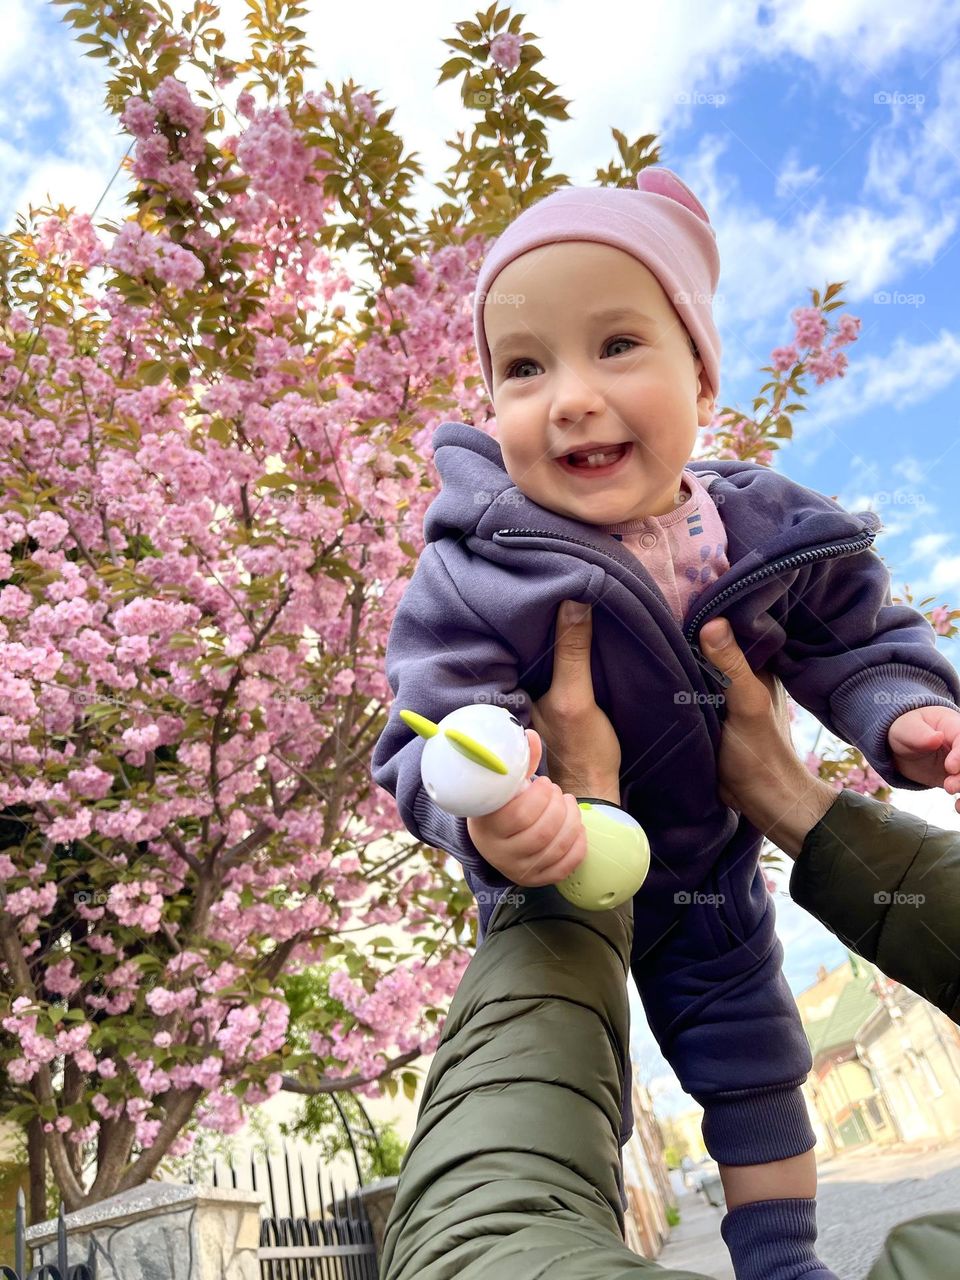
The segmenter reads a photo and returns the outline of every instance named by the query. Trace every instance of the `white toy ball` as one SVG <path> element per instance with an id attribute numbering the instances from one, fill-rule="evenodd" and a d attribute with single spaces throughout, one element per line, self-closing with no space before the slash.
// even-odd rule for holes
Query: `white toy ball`
<path id="1" fill-rule="evenodd" d="M 506 709 L 488 704 L 470 704 L 449 713 L 436 726 L 424 717 L 405 711 L 399 713 L 405 723 L 427 739 L 421 757 L 422 781 L 428 795 L 445 811 L 459 817 L 483 816 L 505 805 L 518 792 L 527 776 L 530 760 L 529 744 L 522 723 Z"/>

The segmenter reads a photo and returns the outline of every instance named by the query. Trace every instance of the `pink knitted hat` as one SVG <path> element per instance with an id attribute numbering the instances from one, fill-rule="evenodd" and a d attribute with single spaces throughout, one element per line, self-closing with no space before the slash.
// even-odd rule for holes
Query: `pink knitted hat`
<path id="1" fill-rule="evenodd" d="M 506 265 L 535 247 L 557 242 L 584 240 L 608 244 L 632 254 L 654 274 L 697 347 L 712 393 L 718 395 L 721 341 L 712 316 L 712 301 L 719 275 L 719 257 L 715 233 L 705 209 L 676 174 L 660 166 L 644 168 L 636 177 L 637 188 L 599 187 L 564 187 L 534 203 L 517 216 L 491 246 L 479 272 L 474 298 L 474 337 L 488 394 L 493 400 L 491 359 L 483 324 L 483 304 L 496 278 Z"/>

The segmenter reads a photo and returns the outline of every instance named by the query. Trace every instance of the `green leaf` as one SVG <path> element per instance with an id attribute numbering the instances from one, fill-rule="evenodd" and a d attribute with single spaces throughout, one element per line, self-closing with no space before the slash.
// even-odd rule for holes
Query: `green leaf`
<path id="1" fill-rule="evenodd" d="M 139 379 L 148 385 L 158 385 L 166 375 L 167 367 L 165 362 L 154 360 L 141 363 L 138 367 L 137 375 Z"/>
<path id="2" fill-rule="evenodd" d="M 440 77 L 436 83 L 439 85 L 463 71 L 469 70 L 473 64 L 471 58 L 461 57 L 449 59 L 442 67 Z"/>

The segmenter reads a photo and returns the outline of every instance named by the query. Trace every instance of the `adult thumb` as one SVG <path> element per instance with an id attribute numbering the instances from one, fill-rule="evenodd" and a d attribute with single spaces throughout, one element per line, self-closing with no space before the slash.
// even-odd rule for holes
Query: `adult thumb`
<path id="1" fill-rule="evenodd" d="M 592 693 L 592 681 L 590 665 L 590 656 L 592 637 L 592 623 L 590 605 L 565 599 L 561 604 L 558 614 L 555 648 L 553 683 L 562 682 L 565 689 L 570 690 L 581 684 Z"/>
<path id="2" fill-rule="evenodd" d="M 726 697 L 731 706 L 743 705 L 743 700 L 756 690 L 753 684 L 759 684 L 735 638 L 731 624 L 724 618 L 716 618 L 705 624 L 699 634 L 699 644 L 708 659 L 732 681 L 726 692 Z M 750 709 L 744 705 L 743 710 Z"/>

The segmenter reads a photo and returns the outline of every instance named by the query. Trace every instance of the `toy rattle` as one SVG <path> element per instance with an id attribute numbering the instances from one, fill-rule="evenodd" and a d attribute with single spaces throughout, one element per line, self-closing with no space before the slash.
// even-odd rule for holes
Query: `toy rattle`
<path id="1" fill-rule="evenodd" d="M 406 725 L 427 740 L 421 756 L 421 774 L 426 793 L 445 811 L 457 817 L 480 817 L 497 810 L 529 786 L 530 745 L 521 722 L 505 708 L 487 704 L 470 704 L 448 713 L 438 724 L 414 712 L 402 710 L 398 713 Z M 610 909 L 631 898 L 646 878 L 651 858 L 647 835 L 630 814 L 604 802 L 582 800 L 578 802 L 587 836 L 587 854 L 577 868 L 555 886 L 568 901 L 587 910 Z"/>

